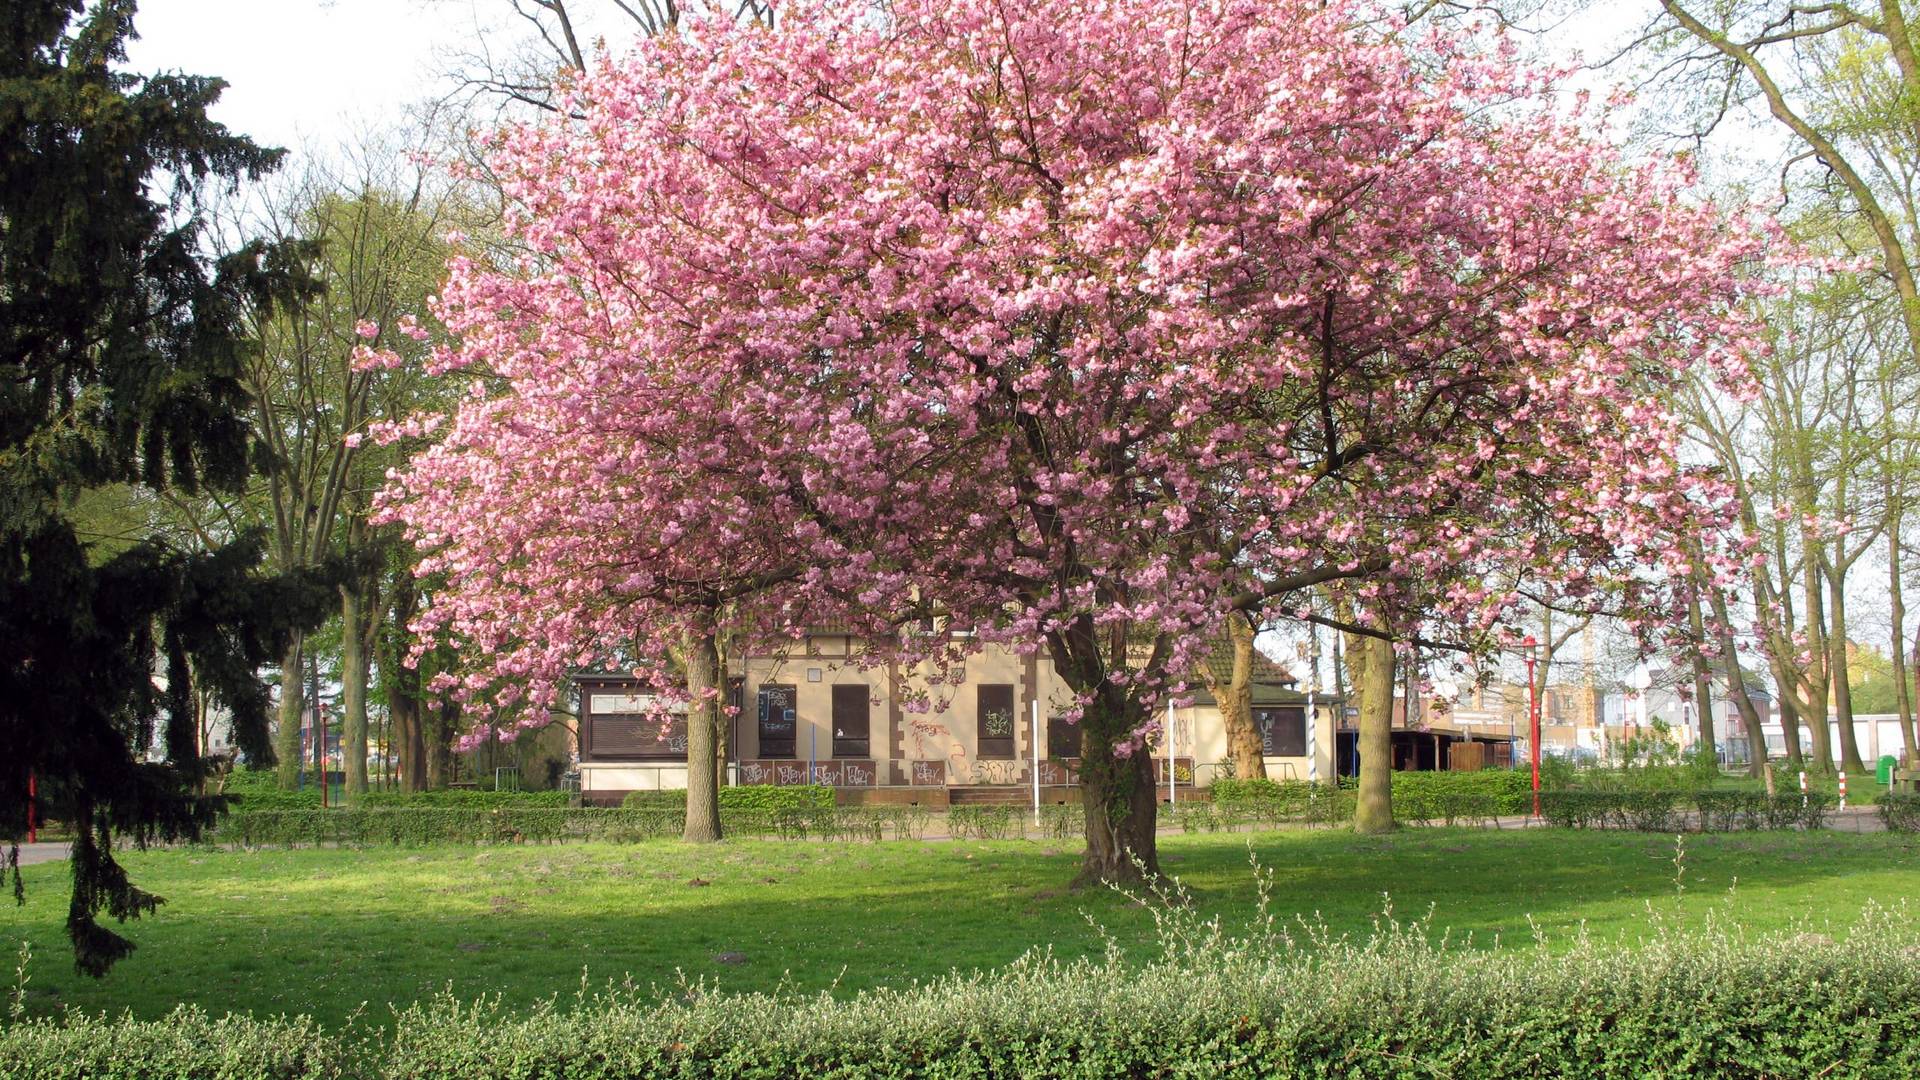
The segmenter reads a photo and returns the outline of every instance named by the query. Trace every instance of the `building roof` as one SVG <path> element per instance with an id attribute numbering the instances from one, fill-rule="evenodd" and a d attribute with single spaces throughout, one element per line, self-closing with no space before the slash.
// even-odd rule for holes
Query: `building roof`
<path id="1" fill-rule="evenodd" d="M 1249 682 L 1256 687 L 1263 685 L 1290 688 L 1296 686 L 1298 681 L 1288 669 L 1265 655 L 1257 646 L 1253 650 Z M 1206 662 L 1214 678 L 1223 684 L 1231 678 L 1233 663 L 1233 649 L 1230 637 L 1223 626 L 1209 635 L 1209 653 Z"/>

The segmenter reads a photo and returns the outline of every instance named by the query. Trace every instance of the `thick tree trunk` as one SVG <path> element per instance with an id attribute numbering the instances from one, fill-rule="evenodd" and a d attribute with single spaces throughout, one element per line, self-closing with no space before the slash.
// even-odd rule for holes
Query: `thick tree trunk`
<path id="1" fill-rule="evenodd" d="M 349 806 L 358 805 L 359 796 L 367 792 L 368 733 L 367 693 L 371 662 L 364 647 L 363 602 L 356 582 L 340 587 L 342 634 L 341 674 L 343 690 L 343 717 L 342 728 L 345 798 Z"/>
<path id="2" fill-rule="evenodd" d="M 1352 669 L 1352 687 L 1359 714 L 1358 744 L 1360 757 L 1360 780 L 1354 825 L 1356 833 L 1386 833 L 1394 827 L 1391 793 L 1392 760 L 1391 733 L 1395 657 L 1391 641 L 1353 633 L 1347 643 L 1347 657 Z"/>
<path id="3" fill-rule="evenodd" d="M 300 637 L 296 635 L 283 654 L 280 665 L 281 677 L 278 723 L 275 733 L 276 774 L 278 785 L 284 790 L 294 790 L 299 784 L 299 774 L 303 764 L 301 726 L 304 703 L 304 681 L 302 677 L 302 645 Z"/>
<path id="4" fill-rule="evenodd" d="M 1828 668 L 1832 682 L 1840 752 L 1840 767 L 1856 778 L 1865 772 L 1854 728 L 1851 698 L 1849 661 L 1847 655 L 1848 644 L 1844 584 L 1844 573 L 1835 568 L 1828 568 L 1825 576 L 1829 585 Z"/>
<path id="5" fill-rule="evenodd" d="M 717 638 L 709 626 L 697 634 L 689 635 L 683 646 L 683 662 L 689 699 L 686 721 L 687 735 L 687 777 L 685 822 L 682 839 L 689 842 L 713 842 L 722 838 L 718 796 L 718 780 L 715 766 L 720 708 L 720 688 L 724 670 L 717 661 Z"/>
<path id="6" fill-rule="evenodd" d="M 1133 731 L 1141 717 L 1121 701 L 1118 694 L 1103 693 L 1087 708 L 1082 720 L 1082 761 L 1080 770 L 1087 845 L 1076 886 L 1118 882 L 1134 882 L 1158 877 L 1157 844 L 1157 792 L 1151 754 L 1143 749 L 1121 757 L 1113 751 Z"/>

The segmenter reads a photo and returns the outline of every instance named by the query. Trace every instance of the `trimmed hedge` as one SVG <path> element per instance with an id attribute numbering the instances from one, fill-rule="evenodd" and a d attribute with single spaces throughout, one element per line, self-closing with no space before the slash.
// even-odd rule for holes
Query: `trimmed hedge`
<path id="1" fill-rule="evenodd" d="M 490 809 L 502 807 L 567 807 L 574 801 L 574 794 L 565 790 L 542 791 L 487 791 L 455 788 L 414 792 L 394 792 L 370 791 L 360 797 L 359 806 L 367 808 L 459 808 Z"/>
<path id="2" fill-rule="evenodd" d="M 1723 791 L 1607 791 L 1573 790 L 1542 793 L 1542 817 L 1548 825 L 1573 828 L 1613 828 L 1646 831 L 1675 831 L 1691 824 L 1703 831 L 1823 828 L 1837 803 L 1836 795 L 1820 792 L 1768 795 L 1757 792 Z"/>
<path id="3" fill-rule="evenodd" d="M 822 785 L 739 785 L 720 787 L 717 799 L 721 809 L 772 811 L 811 809 L 831 809 L 836 805 L 834 788 Z M 684 810 L 686 795 L 684 790 L 630 791 L 622 800 L 622 808 L 632 808 Z"/>
<path id="4" fill-rule="evenodd" d="M 537 807 L 397 808 L 267 811 L 226 815 L 204 838 L 203 843 L 249 847 L 287 847 L 329 844 L 353 846 L 605 841 L 620 843 L 680 836 L 685 826 L 684 810 L 589 807 Z M 876 806 L 722 811 L 722 828 L 729 835 L 754 838 L 877 840 L 887 838 L 916 838 L 925 834 L 930 812 L 917 806 Z"/>
<path id="5" fill-rule="evenodd" d="M 615 1080 L 708 1077 L 964 1078 L 1239 1077 L 1473 1078 L 1826 1077 L 1903 1080 L 1920 1074 L 1920 944 L 1909 912 L 1870 912 L 1844 941 L 1801 932 L 1749 940 L 1725 931 L 1659 935 L 1632 948 L 1577 939 L 1570 949 L 1452 950 L 1433 945 L 1424 926 L 1385 925 L 1377 937 L 1358 943 L 1309 932 L 1310 945 L 1270 930 L 1235 939 L 1176 905 L 1160 913 L 1161 939 L 1141 963 L 1120 955 L 1063 964 L 1037 953 L 1000 970 L 854 996 L 724 995 L 696 983 L 653 994 L 617 991 L 514 1010 L 493 999 L 467 1004 L 445 999 L 399 1011 L 390 1030 L 323 1031 L 302 1020 L 211 1019 L 192 1009 L 155 1022 L 76 1014 L 0 1027 L 0 1080 L 95 1080 L 114 1077 L 203 1077 L 227 1080 Z"/>

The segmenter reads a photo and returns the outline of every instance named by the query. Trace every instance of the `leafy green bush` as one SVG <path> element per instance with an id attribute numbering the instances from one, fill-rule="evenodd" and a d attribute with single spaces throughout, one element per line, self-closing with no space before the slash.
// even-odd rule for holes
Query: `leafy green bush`
<path id="1" fill-rule="evenodd" d="M 1585 939 L 1512 950 L 1448 949 L 1426 925 L 1383 922 L 1373 937 L 1355 941 L 1313 929 L 1296 940 L 1260 915 L 1246 935 L 1233 937 L 1186 906 L 1156 905 L 1159 941 L 1134 958 L 1117 953 L 1065 963 L 1037 952 L 1005 968 L 839 998 L 825 994 L 725 995 L 697 983 L 654 992 L 615 990 L 518 1010 L 494 998 L 469 1003 L 443 998 L 398 1012 L 390 1030 L 323 1031 L 303 1020 L 208 1017 L 188 1009 L 156 1022 L 75 1013 L 0 1026 L 0 1080 L 160 1077 L 235 1080 L 625 1080 L 698 1077 L 976 1078 L 1145 1076 L 1611 1078 L 1647 1075 L 1750 1078 L 1835 1076 L 1903 1080 L 1920 1074 L 1920 938 L 1911 912 L 1871 910 L 1841 941 L 1790 933 L 1750 938 L 1729 930 L 1663 931 L 1631 947 Z"/>
<path id="2" fill-rule="evenodd" d="M 225 778 L 223 793 L 233 798 L 231 805 L 235 811 L 320 809 L 320 791 L 315 779 L 311 777 L 304 788 L 292 792 L 279 789 L 275 773 L 270 770 L 236 769 Z"/>
<path id="3" fill-rule="evenodd" d="M 1879 798 L 1878 808 L 1881 819 L 1888 831 L 1911 832 L 1920 832 L 1920 796 L 1887 792 Z"/>

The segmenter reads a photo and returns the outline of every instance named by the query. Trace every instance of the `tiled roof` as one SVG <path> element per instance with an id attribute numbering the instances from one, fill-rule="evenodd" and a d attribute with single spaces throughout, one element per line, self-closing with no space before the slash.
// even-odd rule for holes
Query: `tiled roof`
<path id="1" fill-rule="evenodd" d="M 1250 682 L 1256 686 L 1265 685 L 1292 688 L 1298 681 L 1287 668 L 1263 654 L 1256 644 L 1253 652 L 1250 676 Z M 1221 628 L 1209 636 L 1210 650 L 1207 663 L 1215 678 L 1224 684 L 1231 676 L 1233 663 L 1232 643 L 1225 629 Z"/>

